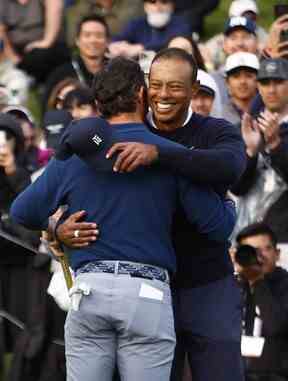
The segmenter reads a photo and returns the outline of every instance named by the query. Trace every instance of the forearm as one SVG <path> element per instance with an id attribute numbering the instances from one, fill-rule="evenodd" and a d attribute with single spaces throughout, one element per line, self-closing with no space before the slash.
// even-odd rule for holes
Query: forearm
<path id="1" fill-rule="evenodd" d="M 48 46 L 51 46 L 55 41 L 59 33 L 61 26 L 62 22 L 64 5 L 63 4 L 63 0 L 46 0 L 45 3 L 45 26 L 44 35 L 43 39 L 45 40 Z"/>
<path id="2" fill-rule="evenodd" d="M 228 186 L 234 183 L 238 180 L 245 168 L 246 164 L 246 160 L 244 152 L 239 155 L 239 151 L 236 153 L 229 149 L 176 149 L 174 150 L 162 148 L 159 151 L 159 163 L 168 167 L 173 170 L 178 174 L 188 177 L 194 182 L 201 184 L 217 185 L 224 184 Z"/>

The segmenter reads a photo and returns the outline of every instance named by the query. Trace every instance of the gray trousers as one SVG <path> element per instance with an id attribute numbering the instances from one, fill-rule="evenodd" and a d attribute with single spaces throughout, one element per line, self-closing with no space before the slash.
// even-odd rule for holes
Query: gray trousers
<path id="1" fill-rule="evenodd" d="M 70 310 L 67 316 L 65 327 L 65 334 L 67 373 L 67 381 L 111 381 L 116 363 L 121 377 L 121 381 L 168 381 L 172 363 L 175 345 L 174 319 L 169 285 L 161 281 L 136 278 L 129 275 L 121 275 L 98 273 L 85 273 L 78 276 L 75 283 L 85 283 L 91 287 L 90 294 L 82 297 L 78 311 Z"/>

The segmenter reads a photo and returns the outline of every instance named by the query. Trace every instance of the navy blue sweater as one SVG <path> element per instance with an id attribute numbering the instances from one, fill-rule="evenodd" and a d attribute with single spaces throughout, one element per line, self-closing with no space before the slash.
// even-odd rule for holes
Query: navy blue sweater
<path id="1" fill-rule="evenodd" d="M 225 241 L 233 228 L 235 216 L 235 211 L 231 206 L 222 201 L 220 196 L 210 189 L 197 187 L 180 178 L 173 176 L 170 171 L 165 171 L 155 167 L 141 169 L 129 174 L 118 174 L 103 172 L 96 172 L 84 162 L 74 155 L 67 161 L 52 160 L 43 174 L 14 201 L 11 210 L 11 216 L 17 222 L 31 229 L 45 228 L 47 219 L 61 204 L 68 204 L 69 208 L 68 213 L 72 213 L 82 209 L 87 211 L 87 220 L 97 222 L 101 228 L 101 234 L 97 242 L 84 249 L 71 250 L 70 262 L 74 270 L 90 260 L 124 260 L 151 264 L 175 271 L 175 258 L 171 240 L 171 225 L 174 210 L 179 200 L 189 219 L 202 233 L 215 240 Z M 163 147 L 177 148 L 175 144 L 150 133 L 143 124 L 131 124 L 116 125 L 119 134 L 126 140 L 135 140 L 157 145 Z M 179 146 L 185 152 L 186 148 Z"/>
<path id="2" fill-rule="evenodd" d="M 160 163 L 171 170 L 188 178 L 195 183 L 210 185 L 220 194 L 224 195 L 229 187 L 239 179 L 246 166 L 246 159 L 245 146 L 239 130 L 226 120 L 207 117 L 194 113 L 187 125 L 174 131 L 164 132 L 151 127 L 151 131 L 190 148 L 189 150 L 184 151 L 176 147 L 159 147 L 160 157 Z M 173 240 L 177 258 L 177 270 L 175 287 L 194 287 L 206 284 L 225 277 L 233 272 L 233 268 L 228 251 L 230 244 L 228 239 L 224 242 L 218 242 L 198 232 L 195 226 L 188 221 L 181 207 L 179 207 L 173 224 Z"/>

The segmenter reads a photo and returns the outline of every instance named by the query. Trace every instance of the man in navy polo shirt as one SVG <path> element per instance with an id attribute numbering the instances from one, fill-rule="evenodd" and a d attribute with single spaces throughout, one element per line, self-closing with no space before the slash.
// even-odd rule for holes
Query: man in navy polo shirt
<path id="1" fill-rule="evenodd" d="M 66 160 L 53 159 L 43 174 L 14 201 L 11 210 L 11 216 L 17 222 L 31 228 L 46 229 L 48 217 L 62 204 L 68 204 L 68 214 L 82 208 L 86 209 L 88 220 L 98 220 L 101 227 L 101 236 L 96 243 L 84 248 L 70 250 L 70 263 L 76 274 L 75 285 L 72 289 L 72 308 L 68 314 L 65 329 L 65 334 L 68 381 L 91 380 L 111 381 L 116 359 L 122 380 L 168 380 L 175 346 L 174 327 L 168 273 L 175 272 L 176 264 L 170 233 L 173 213 L 179 200 L 190 222 L 206 237 L 217 242 L 224 242 L 232 231 L 235 214 L 230 202 L 224 202 L 217 193 L 207 188 L 199 187 L 156 166 L 139 169 L 130 174 L 115 174 L 105 170 L 110 161 L 103 157 L 103 152 L 112 141 L 136 140 L 168 150 L 185 151 L 189 150 L 149 132 L 141 120 L 145 107 L 145 85 L 144 76 L 138 64 L 122 58 L 113 61 L 99 74 L 95 83 L 95 92 L 100 113 L 112 124 L 100 129 L 106 121 L 89 118 L 76 122 L 65 132 L 58 157 Z"/>
<path id="2" fill-rule="evenodd" d="M 181 380 L 185 354 L 187 353 L 192 373 L 193 381 L 226 381 L 243 379 L 240 348 L 241 323 L 240 296 L 238 287 L 233 276 L 233 269 L 228 252 L 229 240 L 219 243 L 196 231 L 183 214 L 182 208 L 179 208 L 173 224 L 173 241 L 177 257 L 177 272 L 174 284 L 174 297 L 177 339 L 176 353 L 171 380 Z M 201 116 L 190 111 L 191 99 L 196 87 L 193 73 L 197 72 L 197 67 L 191 56 L 180 49 L 171 48 L 158 53 L 153 60 L 150 72 L 148 95 L 152 112 L 148 114 L 147 120 L 152 132 L 179 143 L 190 149 L 185 151 L 172 148 L 160 148 L 154 145 L 144 145 L 140 143 L 118 143 L 110 150 L 110 156 L 120 151 L 113 170 L 122 172 L 135 170 L 138 166 L 149 165 L 155 161 L 175 172 L 183 175 L 195 182 L 212 186 L 220 195 L 224 196 L 228 188 L 239 179 L 246 166 L 246 155 L 243 141 L 239 132 L 232 124 L 224 120 Z M 85 245 L 95 238 L 95 225 L 85 222 L 82 227 L 80 222 L 71 219 L 66 223 L 60 225 L 56 231 L 59 239 L 69 245 Z M 73 237 L 73 229 L 79 229 L 79 238 Z M 82 218 L 85 212 L 79 212 L 75 217 Z"/>

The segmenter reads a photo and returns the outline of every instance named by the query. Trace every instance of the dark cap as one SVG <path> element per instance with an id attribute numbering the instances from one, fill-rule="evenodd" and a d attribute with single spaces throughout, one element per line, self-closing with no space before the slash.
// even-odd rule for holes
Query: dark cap
<path id="1" fill-rule="evenodd" d="M 47 146 L 50 148 L 57 149 L 60 138 L 63 133 L 67 127 L 72 121 L 73 119 L 71 115 L 68 111 L 64 110 L 54 110 L 50 111 L 47 111 L 44 116 L 43 121 L 43 127 L 45 135 L 47 142 Z"/>
<path id="2" fill-rule="evenodd" d="M 254 21 L 248 18 L 244 17 L 232 17 L 226 21 L 224 28 L 224 33 L 227 37 L 235 28 L 240 28 L 244 29 L 249 33 L 256 35 L 256 25 Z"/>
<path id="3" fill-rule="evenodd" d="M 5 131 L 15 137 L 16 141 L 16 151 L 18 152 L 24 149 L 24 137 L 21 126 L 19 122 L 14 115 L 12 115 L 4 113 L 0 113 L 0 130 Z"/>
<path id="4" fill-rule="evenodd" d="M 282 58 L 277 58 L 279 59 L 266 59 L 261 61 L 260 64 L 260 68 L 258 72 L 257 80 L 261 82 L 262 80 L 273 79 L 288 80 L 288 62 L 287 60 Z"/>
<path id="5" fill-rule="evenodd" d="M 116 129 L 105 120 L 98 117 L 91 117 L 75 121 L 66 129 L 61 138 L 58 149 L 56 153 L 56 158 L 60 160 L 67 160 L 74 154 L 75 154 L 89 165 L 95 169 L 105 171 L 112 171 L 115 162 L 115 158 L 107 159 L 106 156 L 109 148 L 115 143 L 120 141 Z"/>

